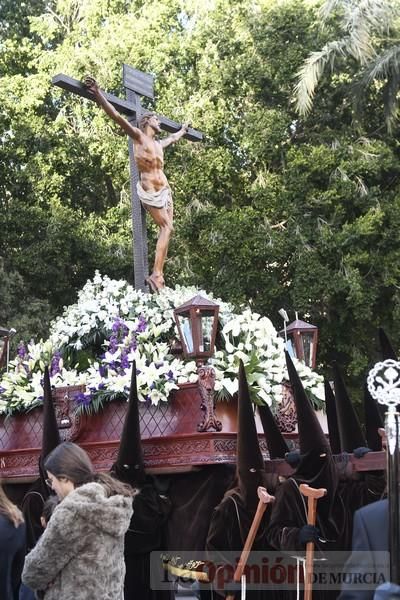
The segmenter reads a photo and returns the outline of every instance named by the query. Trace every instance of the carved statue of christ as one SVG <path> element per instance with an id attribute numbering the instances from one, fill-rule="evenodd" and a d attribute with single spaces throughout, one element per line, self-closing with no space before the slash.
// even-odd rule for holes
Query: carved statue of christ
<path id="1" fill-rule="evenodd" d="M 184 124 L 179 131 L 158 141 L 155 136 L 161 132 L 159 119 L 155 113 L 146 113 L 141 117 L 138 128 L 129 123 L 110 103 L 103 94 L 95 80 L 91 77 L 86 77 L 84 82 L 86 87 L 93 95 L 99 105 L 120 127 L 133 141 L 135 159 L 139 173 L 140 179 L 137 185 L 137 192 L 143 206 L 150 215 L 159 228 L 159 233 L 155 251 L 155 258 L 152 274 L 145 280 L 151 290 L 156 292 L 165 286 L 164 275 L 164 266 L 167 255 L 169 243 L 173 230 L 173 204 L 171 190 L 164 172 L 164 148 L 178 141 L 188 130 L 189 125 Z"/>

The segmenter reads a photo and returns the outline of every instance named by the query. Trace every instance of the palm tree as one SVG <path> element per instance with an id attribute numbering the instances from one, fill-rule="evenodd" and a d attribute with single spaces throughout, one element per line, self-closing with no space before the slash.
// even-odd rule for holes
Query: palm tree
<path id="1" fill-rule="evenodd" d="M 360 70 L 356 87 L 358 95 L 373 82 L 383 81 L 382 91 L 385 110 L 385 117 L 388 128 L 392 128 L 397 117 L 398 103 L 397 95 L 400 88 L 400 0 L 326 0 L 319 11 L 323 26 L 333 17 L 339 17 L 342 38 L 326 43 L 321 50 L 310 53 L 298 73 L 298 79 L 295 89 L 296 106 L 301 115 L 307 115 L 311 110 L 316 88 L 327 66 L 333 70 L 335 61 L 338 57 L 351 58 L 360 64 Z"/>

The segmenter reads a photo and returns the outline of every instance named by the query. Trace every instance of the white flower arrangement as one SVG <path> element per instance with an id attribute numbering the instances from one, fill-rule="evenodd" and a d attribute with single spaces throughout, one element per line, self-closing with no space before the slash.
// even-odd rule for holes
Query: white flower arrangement
<path id="1" fill-rule="evenodd" d="M 85 385 L 85 392 L 76 396 L 77 409 L 92 412 L 99 410 L 104 402 L 119 398 L 127 398 L 129 393 L 132 361 L 136 361 L 139 400 L 154 405 L 167 401 L 170 393 L 183 383 L 197 381 L 196 363 L 178 358 L 171 353 L 171 342 L 178 337 L 172 310 L 198 294 L 211 296 L 192 287 L 166 288 L 156 295 L 146 294 L 135 289 L 125 281 L 113 280 L 96 272 L 79 293 L 77 303 L 65 308 L 63 314 L 52 323 L 49 340 L 20 346 L 17 355 L 0 381 L 0 414 L 10 414 L 29 410 L 42 403 L 43 394 L 42 381 L 45 364 L 49 365 L 52 386 Z M 228 399 L 238 390 L 237 378 L 239 359 L 243 360 L 253 401 L 260 404 L 266 403 L 276 409 L 282 399 L 282 382 L 287 379 L 283 339 L 279 337 L 270 320 L 246 308 L 241 314 L 234 314 L 232 307 L 219 299 L 214 300 L 220 305 L 221 342 L 212 361 L 216 374 L 217 399 Z M 324 403 L 323 378 L 300 362 L 294 361 L 306 390 L 318 408 Z"/>

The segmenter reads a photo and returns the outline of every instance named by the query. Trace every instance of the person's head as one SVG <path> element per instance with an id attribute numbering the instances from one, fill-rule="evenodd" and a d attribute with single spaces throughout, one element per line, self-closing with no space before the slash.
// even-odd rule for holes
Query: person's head
<path id="1" fill-rule="evenodd" d="M 157 116 L 154 112 L 148 112 L 144 114 L 140 117 L 139 123 L 139 127 L 141 131 L 145 131 L 146 127 L 148 126 L 152 128 L 155 132 L 155 133 L 159 133 L 161 130 L 160 126 L 160 122 Z"/>
<path id="2" fill-rule="evenodd" d="M 0 482 L 0 514 L 3 515 L 11 521 L 15 527 L 17 527 L 24 522 L 23 516 L 21 512 L 16 505 L 13 504 L 6 495 Z"/>
<path id="3" fill-rule="evenodd" d="M 89 457 L 85 451 L 77 445 L 71 442 L 64 442 L 57 446 L 45 459 L 44 466 L 48 476 L 47 483 L 55 492 L 61 500 L 77 487 L 95 480 L 95 475 L 93 467 Z"/>
<path id="4" fill-rule="evenodd" d="M 107 496 L 118 494 L 127 496 L 131 496 L 136 493 L 130 486 L 118 481 L 114 478 L 107 474 L 96 474 L 92 464 L 88 455 L 84 450 L 77 445 L 71 442 L 63 442 L 52 451 L 45 459 L 44 466 L 47 472 L 48 478 L 46 482 L 54 491 L 60 500 L 64 498 L 76 488 L 84 484 L 96 481 L 104 486 Z"/>
<path id="5" fill-rule="evenodd" d="M 55 508 L 59 502 L 57 495 L 52 494 L 44 503 L 41 516 L 40 518 L 41 524 L 44 530 L 46 528 L 49 521 Z"/>

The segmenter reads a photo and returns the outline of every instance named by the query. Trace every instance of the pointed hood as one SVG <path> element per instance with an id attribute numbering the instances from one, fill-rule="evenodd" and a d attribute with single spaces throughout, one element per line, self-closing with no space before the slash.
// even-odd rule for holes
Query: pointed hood
<path id="1" fill-rule="evenodd" d="M 285 351 L 288 374 L 293 390 L 293 395 L 296 408 L 301 459 L 298 466 L 292 476 L 298 483 L 306 483 L 315 488 L 327 488 L 327 497 L 319 500 L 318 508 L 319 514 L 330 519 L 335 500 L 338 483 L 338 473 L 333 458 L 328 441 L 323 431 L 313 407 L 304 390 L 303 386 L 289 354 Z"/>
<path id="2" fill-rule="evenodd" d="M 381 349 L 382 358 L 383 360 L 392 359 L 397 361 L 397 354 L 394 349 L 390 341 L 383 328 L 378 328 L 379 341 Z"/>
<path id="3" fill-rule="evenodd" d="M 300 454 L 306 454 L 310 451 L 325 452 L 330 450 L 328 441 L 319 422 L 315 411 L 311 403 L 306 394 L 301 381 L 289 354 L 285 350 L 287 368 L 290 382 L 292 386 L 297 416 L 298 429 L 300 450 Z"/>
<path id="4" fill-rule="evenodd" d="M 340 440 L 341 447 L 341 451 L 352 453 L 355 448 L 366 446 L 366 441 L 361 428 L 360 423 L 345 386 L 341 372 L 337 364 L 333 363 L 333 374 L 335 393 L 337 417 Z"/>
<path id="5" fill-rule="evenodd" d="M 61 443 L 56 417 L 51 388 L 49 370 L 46 365 L 44 372 L 43 381 L 43 400 L 42 423 L 42 444 L 41 453 L 39 459 L 39 476 L 36 480 L 29 488 L 22 501 L 22 509 L 26 525 L 27 543 L 28 551 L 34 547 L 43 532 L 43 530 L 40 520 L 44 503 L 53 492 L 46 484 L 47 473 L 44 467 L 45 458 Z"/>
<path id="6" fill-rule="evenodd" d="M 382 450 L 382 439 L 377 430 L 384 427 L 384 423 L 377 403 L 369 392 L 366 384 L 365 383 L 364 392 L 364 400 L 365 422 L 366 430 L 367 446 L 374 451 L 378 451 Z"/>
<path id="7" fill-rule="evenodd" d="M 248 506 L 257 505 L 258 501 L 257 490 L 258 486 L 263 484 L 264 466 L 263 456 L 259 447 L 257 431 L 254 418 L 253 407 L 251 400 L 243 362 L 240 360 L 239 369 L 238 412 L 237 443 L 237 473 L 240 491 L 245 502 Z"/>
<path id="8" fill-rule="evenodd" d="M 45 459 L 59 444 L 61 442 L 52 395 L 49 371 L 47 365 L 45 368 L 43 382 L 43 422 L 42 445 L 41 453 L 39 461 L 39 466 L 40 476 L 44 484 L 46 492 L 48 488 L 45 483 L 47 475 L 43 466 Z"/>
<path id="9" fill-rule="evenodd" d="M 290 450 L 278 426 L 268 405 L 258 406 L 258 409 L 267 445 L 270 459 L 285 458 L 285 456 Z"/>
<path id="10" fill-rule="evenodd" d="M 143 482 L 145 478 L 144 460 L 141 443 L 139 412 L 139 403 L 137 391 L 136 370 L 136 363 L 134 360 L 132 364 L 131 384 L 128 408 L 125 419 L 123 430 L 121 436 L 117 459 L 112 469 L 118 479 L 131 484 L 135 484 Z"/>
<path id="11" fill-rule="evenodd" d="M 341 449 L 339 432 L 337 418 L 335 397 L 333 393 L 332 388 L 329 382 L 325 380 L 324 384 L 325 388 L 325 402 L 329 435 L 329 439 L 331 450 L 333 454 L 341 454 Z"/>

